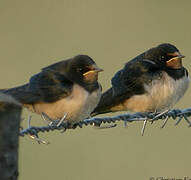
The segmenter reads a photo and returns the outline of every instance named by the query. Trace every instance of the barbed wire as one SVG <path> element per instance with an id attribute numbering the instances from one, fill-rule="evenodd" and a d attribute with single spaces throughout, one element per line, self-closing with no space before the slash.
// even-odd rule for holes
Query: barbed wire
<path id="1" fill-rule="evenodd" d="M 47 132 L 57 130 L 62 130 L 62 132 L 64 132 L 68 129 L 76 129 L 77 127 L 81 128 L 84 126 L 93 125 L 99 128 L 107 128 L 116 127 L 117 125 L 118 124 L 114 124 L 107 126 L 101 126 L 102 124 L 109 123 L 114 123 L 118 121 L 123 121 L 126 127 L 128 123 L 138 121 L 143 121 L 143 127 L 141 131 L 142 136 L 143 135 L 147 123 L 149 120 L 152 124 L 155 121 L 159 120 L 163 120 L 164 121 L 162 126 L 160 127 L 163 128 L 166 124 L 170 117 L 171 118 L 176 121 L 175 125 L 178 125 L 182 119 L 186 121 L 188 123 L 188 127 L 191 127 L 191 123 L 188 118 L 189 117 L 191 116 L 191 108 L 181 110 L 179 109 L 169 110 L 171 111 L 166 111 L 162 113 L 132 113 L 121 114 L 116 116 L 106 117 L 98 117 L 87 119 L 84 120 L 78 123 L 76 123 L 72 125 L 68 122 L 60 121 L 50 122 L 52 123 L 46 126 L 38 126 L 40 127 L 32 126 L 30 124 L 32 116 L 29 117 L 28 122 L 28 127 L 25 129 L 21 129 L 20 133 L 18 134 L 21 136 L 28 135 L 39 143 L 47 144 L 49 143 L 39 138 L 38 133 L 41 132 Z"/>

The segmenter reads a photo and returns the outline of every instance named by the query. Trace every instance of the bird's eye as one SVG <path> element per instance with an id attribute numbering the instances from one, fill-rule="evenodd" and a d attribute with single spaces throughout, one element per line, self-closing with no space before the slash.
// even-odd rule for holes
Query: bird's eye
<path id="1" fill-rule="evenodd" d="M 84 68 L 78 68 L 77 71 L 78 73 L 82 73 L 82 74 L 88 71 L 89 70 L 87 70 Z"/>
<path id="2" fill-rule="evenodd" d="M 77 70 L 78 72 L 82 72 L 84 70 L 82 68 L 78 68 Z"/>
<path id="3" fill-rule="evenodd" d="M 166 58 L 163 56 L 161 56 L 161 60 L 164 60 Z"/>

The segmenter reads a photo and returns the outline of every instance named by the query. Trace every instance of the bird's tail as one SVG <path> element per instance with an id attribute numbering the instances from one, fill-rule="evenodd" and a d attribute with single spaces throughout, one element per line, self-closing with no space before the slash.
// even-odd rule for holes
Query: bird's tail
<path id="1" fill-rule="evenodd" d="M 1 91 L 2 93 L 6 91 L 7 90 L 9 89 L 0 89 L 0 93 Z"/>
<path id="2" fill-rule="evenodd" d="M 0 93 L 1 92 L 5 94 L 9 95 L 13 97 L 20 102 L 23 103 L 23 99 L 24 100 L 26 95 L 25 90 L 27 89 L 28 85 L 26 84 L 27 85 L 19 86 L 14 88 L 4 89 L 0 89 Z"/>
<path id="3" fill-rule="evenodd" d="M 91 114 L 91 116 L 95 116 L 99 114 L 102 114 L 112 112 L 111 108 L 113 103 L 113 98 L 112 100 L 113 92 L 112 88 L 111 88 L 109 89 L 103 93 L 100 100 L 98 105 L 97 106 Z"/>

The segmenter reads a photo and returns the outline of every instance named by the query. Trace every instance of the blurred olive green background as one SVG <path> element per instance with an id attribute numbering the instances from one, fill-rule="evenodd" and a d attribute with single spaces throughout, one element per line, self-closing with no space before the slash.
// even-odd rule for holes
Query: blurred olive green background
<path id="1" fill-rule="evenodd" d="M 105 91 L 110 85 L 110 79 L 116 71 L 123 67 L 124 63 L 149 48 L 164 42 L 169 42 L 176 45 L 186 57 L 183 64 L 190 70 L 191 44 L 191 25 L 190 21 L 191 15 L 191 1 L 158 1 L 150 0 L 144 1 L 112 0 L 18 0 L 0 0 L 0 63 L 1 69 L 0 88 L 13 87 L 27 82 L 33 74 L 39 72 L 41 68 L 57 61 L 79 54 L 87 54 L 93 58 L 102 69 L 106 70 L 99 77 Z M 42 138 L 52 142 L 48 146 L 40 145 L 26 137 L 20 139 L 20 159 L 19 163 L 20 171 L 20 180 L 28 180 L 41 179 L 50 180 L 54 179 L 75 180 L 112 180 L 121 179 L 146 180 L 152 176 L 156 177 L 160 176 L 168 178 L 182 178 L 186 176 L 191 177 L 190 165 L 191 161 L 190 155 L 191 149 L 190 139 L 191 131 L 184 121 L 176 128 L 172 119 L 163 130 L 159 129 L 162 122 L 156 122 L 153 126 L 149 124 L 143 137 L 139 134 L 143 123 L 131 123 L 128 128 L 124 128 L 120 122 L 117 128 L 100 130 L 90 127 L 68 131 L 64 134 L 53 132 L 40 134 Z M 189 89 L 184 97 L 175 107 L 181 108 L 190 107 L 191 89 Z M 44 123 L 39 116 L 33 115 L 33 124 L 38 125 Z M 23 115 L 26 119 L 30 113 L 25 110 Z M 26 126 L 26 120 L 22 123 Z"/>

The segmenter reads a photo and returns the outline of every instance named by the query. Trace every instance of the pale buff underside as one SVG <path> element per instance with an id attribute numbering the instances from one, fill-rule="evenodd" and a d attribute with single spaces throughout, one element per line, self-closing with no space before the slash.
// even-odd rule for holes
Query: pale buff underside
<path id="1" fill-rule="evenodd" d="M 130 110 L 128 111 L 141 112 L 161 112 L 166 110 L 172 108 L 177 101 L 184 95 L 188 87 L 189 83 L 189 78 L 185 76 L 185 77 L 178 80 L 175 80 L 171 78 L 166 74 L 168 73 L 163 72 L 162 78 L 157 80 L 154 80 L 151 84 L 147 85 L 145 85 L 145 89 L 147 93 L 143 95 L 135 95 L 129 99 L 127 100 L 122 104 L 116 106 L 111 109 L 114 111 L 123 110 L 125 111 Z"/>
<path id="2" fill-rule="evenodd" d="M 37 113 L 38 114 L 42 114 L 42 112 L 46 114 L 52 119 L 58 119 L 62 118 L 67 113 L 66 120 L 73 121 L 80 121 L 90 116 L 90 114 L 97 105 L 100 99 L 101 95 L 101 88 L 100 88 L 96 91 L 90 94 L 83 88 L 82 87 L 78 85 L 74 85 L 73 88 L 72 93 L 71 95 L 67 97 L 52 103 L 43 103 L 43 102 L 32 105 L 27 104 L 23 105 L 33 112 Z"/>

